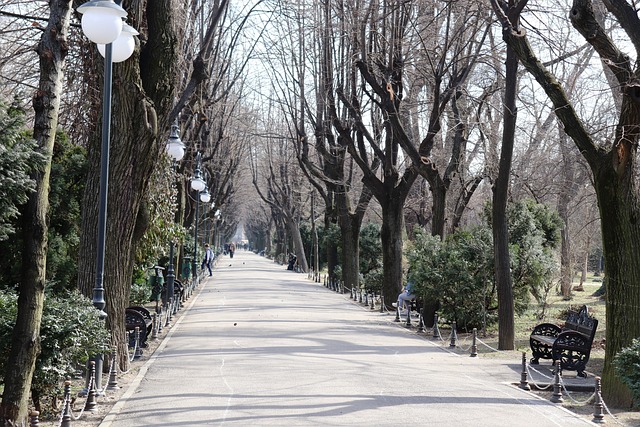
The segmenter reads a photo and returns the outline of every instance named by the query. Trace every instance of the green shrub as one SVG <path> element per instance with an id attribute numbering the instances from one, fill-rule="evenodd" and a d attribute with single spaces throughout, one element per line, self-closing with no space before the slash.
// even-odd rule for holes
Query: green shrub
<path id="1" fill-rule="evenodd" d="M 449 321 L 456 321 L 459 327 L 470 329 L 476 327 L 481 328 L 485 323 L 490 324 L 496 322 L 496 293 L 493 277 L 493 253 L 491 232 L 486 228 L 481 227 L 468 231 L 458 231 L 450 236 L 443 242 L 438 238 L 418 230 L 415 243 L 407 254 L 411 270 L 407 279 L 413 283 L 416 294 L 430 301 L 439 301 L 441 317 Z"/>
<path id="2" fill-rule="evenodd" d="M 62 385 L 62 381 L 84 367 L 90 356 L 101 353 L 109 348 L 110 337 L 103 320 L 99 319 L 98 312 L 87 298 L 75 292 L 65 292 L 57 296 L 46 295 L 40 333 L 41 352 L 38 357 L 32 383 L 33 397 L 49 395 Z M 0 374 L 4 374 L 7 364 L 10 348 L 12 331 L 15 323 L 17 307 L 17 295 L 12 292 L 0 292 Z"/>
<path id="3" fill-rule="evenodd" d="M 633 339 L 631 345 L 619 351 L 614 358 L 613 365 L 616 373 L 624 383 L 628 386 L 632 393 L 634 402 L 637 405 L 640 401 L 640 339 Z"/>

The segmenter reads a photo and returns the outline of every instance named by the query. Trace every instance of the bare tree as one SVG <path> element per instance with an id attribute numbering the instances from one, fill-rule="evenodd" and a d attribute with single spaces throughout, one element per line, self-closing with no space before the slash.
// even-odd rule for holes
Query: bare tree
<path id="1" fill-rule="evenodd" d="M 640 216 L 636 175 L 636 151 L 640 133 L 640 85 L 638 81 L 638 65 L 633 66 L 630 57 L 620 50 L 599 22 L 594 12 L 593 4 L 588 0 L 574 0 L 569 16 L 573 26 L 595 50 L 615 77 L 616 87 L 611 89 L 622 92 L 621 108 L 613 140 L 605 146 L 596 142 L 566 94 L 563 87 L 539 60 L 528 42 L 526 34 L 511 23 L 503 4 L 491 1 L 503 29 L 503 38 L 514 51 L 523 65 L 541 85 L 553 104 L 557 116 L 591 168 L 600 211 L 606 274 L 605 281 L 607 292 L 607 343 L 603 376 L 603 390 L 605 399 L 611 404 L 626 406 L 631 404 L 631 393 L 615 374 L 612 363 L 613 356 L 634 338 L 640 335 L 640 323 L 637 319 L 638 311 L 628 308 L 636 306 L 640 303 L 640 266 L 636 261 L 640 253 L 640 245 L 637 238 L 640 232 L 639 223 L 636 219 Z M 610 14 L 617 20 L 638 56 L 640 52 L 640 20 L 634 10 L 633 5 L 623 0 L 613 0 L 603 2 Z M 517 18 L 527 2 L 522 0 L 514 16 Z"/>
<path id="2" fill-rule="evenodd" d="M 4 387 L 0 409 L 0 419 L 3 426 L 12 426 L 25 423 L 32 378 L 37 357 L 40 351 L 40 340 L 39 336 L 44 300 L 46 270 L 49 199 L 49 181 L 54 143 L 57 129 L 66 53 L 68 48 L 66 43 L 71 14 L 71 0 L 51 0 L 49 18 L 37 48 L 40 76 L 37 90 L 33 98 L 35 117 L 33 137 L 36 141 L 40 152 L 46 160 L 43 168 L 34 172 L 32 177 L 36 185 L 36 191 L 30 195 L 28 201 L 21 209 L 22 230 L 24 245 L 22 251 L 22 270 L 18 304 L 18 312 L 12 338 L 11 350 L 7 364 L 10 367 L 4 375 Z"/>

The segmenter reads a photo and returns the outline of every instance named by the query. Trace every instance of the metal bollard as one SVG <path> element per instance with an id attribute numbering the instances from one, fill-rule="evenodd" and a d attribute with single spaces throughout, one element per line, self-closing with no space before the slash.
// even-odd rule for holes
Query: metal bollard
<path id="1" fill-rule="evenodd" d="M 385 309 L 384 298 L 384 297 L 381 292 L 380 297 L 380 313 L 383 314 Z"/>
<path id="2" fill-rule="evenodd" d="M 152 334 L 151 338 L 155 340 L 156 338 L 157 340 L 158 332 L 158 318 L 157 313 L 153 313 L 152 318 Z"/>
<path id="3" fill-rule="evenodd" d="M 366 307 L 367 306 L 369 305 L 368 298 L 368 291 L 365 290 L 364 298 L 363 303 Z"/>
<path id="4" fill-rule="evenodd" d="M 440 333 L 438 325 L 438 313 L 434 314 L 434 320 L 433 333 L 432 337 L 435 339 L 439 338 L 440 337 Z"/>
<path id="5" fill-rule="evenodd" d="M 554 364 L 555 368 L 554 377 L 553 392 L 550 401 L 554 403 L 563 403 L 563 396 L 562 396 L 560 380 L 561 370 L 560 362 L 558 359 Z"/>
<path id="6" fill-rule="evenodd" d="M 165 314 L 163 309 L 162 311 L 162 308 L 158 316 L 158 333 L 159 335 L 162 331 L 164 321 L 163 318 Z M 156 337 L 157 339 L 157 336 Z"/>
<path id="7" fill-rule="evenodd" d="M 422 307 L 419 312 L 419 324 L 418 326 L 417 333 L 425 333 L 426 331 L 425 327 L 423 313 L 424 315 L 424 307 Z"/>
<path id="8" fill-rule="evenodd" d="M 407 310 L 406 321 L 405 325 L 407 328 L 411 328 L 412 324 L 411 323 L 411 307 L 410 302 L 407 306 Z"/>
<path id="9" fill-rule="evenodd" d="M 353 300 L 354 300 L 354 289 L 353 285 L 350 289 L 350 299 Z"/>
<path id="10" fill-rule="evenodd" d="M 39 420 L 39 412 L 34 410 L 31 410 L 29 414 L 29 427 L 40 427 Z"/>
<path id="11" fill-rule="evenodd" d="M 134 357 L 138 357 L 142 356 L 142 352 L 140 338 L 140 329 L 137 325 L 135 328 L 134 334 L 135 340 L 136 345 L 135 346 L 136 350 L 134 356 Z"/>
<path id="12" fill-rule="evenodd" d="M 375 292 L 372 292 L 370 300 L 370 306 L 371 310 L 375 310 Z"/>
<path id="13" fill-rule="evenodd" d="M 520 388 L 524 390 L 531 390 L 531 388 L 528 382 L 527 371 L 527 365 L 526 352 L 522 352 L 522 365 L 521 378 L 520 382 L 519 387 Z"/>
<path id="14" fill-rule="evenodd" d="M 117 382 L 117 353 L 115 347 L 111 352 L 111 368 L 109 374 L 109 378 L 107 386 L 107 390 L 115 390 L 120 388 Z"/>
<path id="15" fill-rule="evenodd" d="M 97 410 L 96 405 L 97 407 L 96 396 L 96 390 L 95 379 L 96 375 L 95 362 L 91 360 L 91 375 L 90 386 L 88 391 L 87 398 L 85 404 L 85 411 L 95 412 Z"/>
<path id="16" fill-rule="evenodd" d="M 396 319 L 395 317 L 394 322 L 400 322 L 400 309 L 399 304 L 397 304 L 396 311 Z"/>
<path id="17" fill-rule="evenodd" d="M 595 395 L 594 410 L 592 422 L 599 424 L 603 424 L 606 422 L 604 418 L 604 411 L 603 413 L 604 405 L 602 400 L 601 391 L 601 378 L 596 376 L 595 381 Z"/>
<path id="18" fill-rule="evenodd" d="M 63 414 L 62 415 L 60 427 L 70 427 L 72 419 L 71 414 L 71 382 L 67 380 L 64 384 Z"/>
<path id="19" fill-rule="evenodd" d="M 477 357 L 478 353 L 477 342 L 477 328 L 473 328 L 472 335 L 472 341 L 470 357 Z"/>
<path id="20" fill-rule="evenodd" d="M 452 328 L 450 342 L 449 346 L 450 348 L 454 348 L 457 347 L 457 333 L 456 329 L 457 329 L 456 321 L 453 321 L 452 324 Z"/>

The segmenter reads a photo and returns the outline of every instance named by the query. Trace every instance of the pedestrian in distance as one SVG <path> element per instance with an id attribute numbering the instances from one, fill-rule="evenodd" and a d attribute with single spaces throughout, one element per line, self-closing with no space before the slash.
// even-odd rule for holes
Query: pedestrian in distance
<path id="1" fill-rule="evenodd" d="M 214 255 L 213 251 L 210 247 L 209 244 L 205 244 L 205 251 L 204 258 L 202 262 L 202 269 L 204 269 L 206 265 L 209 272 L 209 276 L 211 277 L 212 275 L 211 262 L 213 261 Z"/>

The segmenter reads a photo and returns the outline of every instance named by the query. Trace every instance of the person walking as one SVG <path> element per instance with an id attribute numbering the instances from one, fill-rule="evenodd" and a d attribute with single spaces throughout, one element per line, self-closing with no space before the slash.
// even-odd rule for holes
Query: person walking
<path id="1" fill-rule="evenodd" d="M 229 245 L 229 248 L 230 258 L 233 258 L 234 254 L 236 248 L 234 243 L 232 241 Z"/>
<path id="2" fill-rule="evenodd" d="M 205 253 L 204 258 L 202 262 L 202 266 L 203 270 L 206 266 L 209 272 L 209 277 L 213 276 L 212 275 L 211 263 L 213 260 L 214 256 L 213 251 L 210 247 L 209 244 L 205 244 Z"/>

